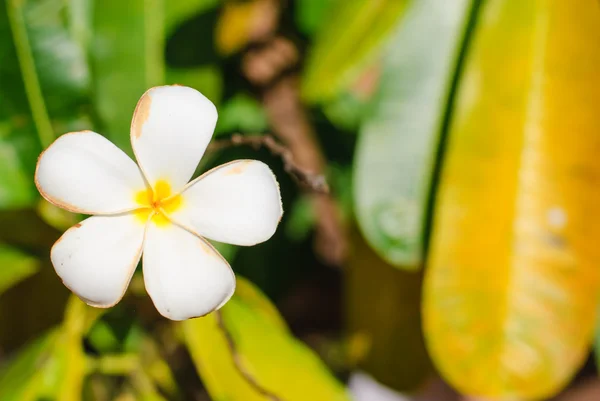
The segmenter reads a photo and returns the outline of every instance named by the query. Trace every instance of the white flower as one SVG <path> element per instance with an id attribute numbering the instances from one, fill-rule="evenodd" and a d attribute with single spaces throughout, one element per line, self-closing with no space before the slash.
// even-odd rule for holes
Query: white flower
<path id="1" fill-rule="evenodd" d="M 89 305 L 100 307 L 112 307 L 121 300 L 143 252 L 143 272 L 146 288 L 158 311 L 167 318 L 181 320 L 205 315 L 225 304 L 235 291 L 235 277 L 228 263 L 204 238 L 227 243 L 246 246 L 266 241 L 273 235 L 283 213 L 278 184 L 272 172 L 264 163 L 253 160 L 238 160 L 217 167 L 188 183 L 211 138 L 217 119 L 217 112 L 213 104 L 196 90 L 181 86 L 164 86 L 150 89 L 140 98 L 131 123 L 131 144 L 140 167 L 115 145 L 97 133 L 85 131 L 62 135 L 39 157 L 35 179 L 39 192 L 50 202 L 69 211 L 93 215 L 65 232 L 51 249 L 51 261 L 64 284 Z"/>

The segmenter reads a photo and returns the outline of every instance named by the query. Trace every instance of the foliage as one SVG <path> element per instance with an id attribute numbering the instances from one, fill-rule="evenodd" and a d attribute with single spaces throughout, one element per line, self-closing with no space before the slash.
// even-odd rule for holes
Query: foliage
<path id="1" fill-rule="evenodd" d="M 406 12 L 406 21 L 394 35 L 386 58 L 383 63 L 382 79 L 386 84 L 381 86 L 373 102 L 373 110 L 362 124 L 355 164 L 355 195 L 358 220 L 368 240 L 390 263 L 409 268 L 419 268 L 423 264 L 428 207 L 441 137 L 449 110 L 449 100 L 453 83 L 458 72 L 457 65 L 473 5 L 471 1 L 442 2 L 435 0 L 424 0 L 412 4 Z"/>
<path id="2" fill-rule="evenodd" d="M 213 397 L 217 399 L 270 400 L 275 396 L 282 399 L 291 400 L 323 399 L 335 401 L 349 401 L 342 386 L 328 375 L 325 368 L 316 356 L 295 339 L 291 338 L 284 322 L 272 305 L 258 290 L 245 280 L 239 279 L 235 297 L 216 314 L 212 314 L 205 319 L 190 320 L 183 323 L 184 336 L 199 371 Z M 223 377 L 229 378 L 224 382 Z"/>

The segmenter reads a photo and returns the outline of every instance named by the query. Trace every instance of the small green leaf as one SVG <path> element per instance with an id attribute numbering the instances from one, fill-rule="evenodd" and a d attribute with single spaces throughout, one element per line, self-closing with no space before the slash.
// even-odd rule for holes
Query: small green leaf
<path id="1" fill-rule="evenodd" d="M 15 249 L 4 245 L 0 245 L 0 294 L 19 282 L 36 273 L 39 269 L 39 264 L 38 260 Z"/>
<path id="2" fill-rule="evenodd" d="M 216 130 L 217 133 L 259 133 L 265 131 L 268 127 L 268 123 L 265 111 L 257 100 L 245 94 L 238 94 L 226 102 L 220 110 Z"/>
<path id="3" fill-rule="evenodd" d="M 308 59 L 302 87 L 303 96 L 310 102 L 319 102 L 330 99 L 350 84 L 358 75 L 364 66 L 372 61 L 373 55 L 381 47 L 401 16 L 408 0 L 337 0 L 331 8 L 327 24 L 320 31 Z"/>
<path id="4" fill-rule="evenodd" d="M 233 245 L 229 244 L 212 241 L 211 242 L 211 243 L 224 258 L 230 263 L 232 262 L 236 255 L 237 254 L 238 246 Z"/>
<path id="5" fill-rule="evenodd" d="M 357 131 L 365 117 L 369 115 L 370 108 L 369 105 L 370 101 L 362 99 L 349 91 L 343 91 L 330 101 L 323 105 L 323 111 L 330 121 L 337 127 L 343 130 L 353 131 Z"/>
<path id="6" fill-rule="evenodd" d="M 223 79 L 221 71 L 215 65 L 208 65 L 206 66 L 191 68 L 177 68 L 171 67 L 167 69 L 167 81 L 171 84 L 178 84 L 191 87 L 199 91 L 214 103 L 219 104 L 221 100 L 223 87 Z M 222 115 L 219 115 L 219 122 L 222 118 Z M 222 114 L 221 109 L 219 114 Z"/>
<path id="7" fill-rule="evenodd" d="M 314 226 L 316 221 L 316 217 L 311 199 L 307 196 L 302 196 L 295 200 L 292 206 L 285 226 L 285 230 L 287 237 L 294 241 L 298 242 L 304 240 L 308 235 L 310 231 Z"/>
<path id="8" fill-rule="evenodd" d="M 78 214 L 67 211 L 54 205 L 43 199 L 38 202 L 36 210 L 38 215 L 44 222 L 60 231 L 64 231 L 79 222 L 83 220 L 82 216 Z"/>
<path id="9" fill-rule="evenodd" d="M 433 183 L 439 144 L 449 104 L 450 93 L 472 6 L 472 0 L 448 1 L 442 0 L 423 0 L 411 3 L 402 25 L 393 39 L 383 67 L 380 89 L 374 101 L 372 112 L 361 128 L 355 163 L 355 203 L 359 225 L 371 246 L 388 262 L 405 269 L 418 269 L 422 265 L 430 194 Z"/>
<path id="10" fill-rule="evenodd" d="M 234 296 L 220 311 L 201 318 L 183 322 L 184 337 L 197 369 L 208 389 L 212 399 L 235 401 L 269 401 L 275 397 L 288 401 L 325 400 L 330 401 L 350 401 L 344 388 L 327 370 L 323 364 L 313 352 L 293 337 L 274 307 L 255 287 L 245 280 L 238 278 L 238 287 Z"/>
<path id="11" fill-rule="evenodd" d="M 92 327 L 88 336 L 88 340 L 94 349 L 102 353 L 114 352 L 118 350 L 121 345 L 118 338 L 110 324 L 102 320 L 97 321 Z"/>
<path id="12" fill-rule="evenodd" d="M 32 178 L 17 149 L 14 142 L 17 138 L 9 138 L 6 130 L 8 124 L 4 124 L 0 126 L 0 208 L 18 208 L 33 205 L 38 196 L 34 186 Z"/>

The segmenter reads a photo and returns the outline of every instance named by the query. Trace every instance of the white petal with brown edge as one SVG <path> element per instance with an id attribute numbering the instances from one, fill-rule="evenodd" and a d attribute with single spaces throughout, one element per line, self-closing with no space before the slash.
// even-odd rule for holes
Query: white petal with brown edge
<path id="1" fill-rule="evenodd" d="M 257 160 L 239 160 L 214 168 L 191 183 L 182 193 L 183 207 L 168 215 L 172 220 L 201 236 L 217 241 L 237 245 L 249 246 L 266 241 L 274 234 L 283 213 L 278 184 L 274 175 L 267 165 Z"/>
<path id="2" fill-rule="evenodd" d="M 138 206 L 133 196 L 135 192 L 145 188 L 143 177 L 137 165 L 121 150 L 101 135 L 90 131 L 83 131 L 62 135 L 45 151 L 40 155 L 36 169 L 35 182 L 42 196 L 52 203 L 70 211 L 87 214 L 112 214 L 132 210 Z"/>
<path id="3" fill-rule="evenodd" d="M 215 249 L 204 240 L 173 224 L 158 226 L 153 223 L 149 223 L 147 228 L 143 260 L 143 271 L 146 288 L 157 309 L 163 316 L 173 320 L 183 320 L 203 316 L 219 308 L 228 301 L 235 291 L 235 277 L 229 265 Z"/>
<path id="4" fill-rule="evenodd" d="M 217 111 L 212 102 L 199 92 L 192 88 L 180 86 L 163 86 L 153 88 L 146 92 L 139 101 L 134 114 L 131 127 L 131 143 L 138 162 L 150 185 L 154 185 L 159 179 L 169 183 L 173 192 L 179 192 L 186 184 L 192 176 L 212 136 L 217 120 Z"/>
<path id="5" fill-rule="evenodd" d="M 142 253 L 145 227 L 143 223 L 139 222 L 134 214 L 128 213 L 123 215 L 111 216 L 93 216 L 67 230 L 63 235 L 54 245 L 51 251 L 51 261 L 58 275 L 66 286 L 89 305 L 100 307 L 110 307 L 119 302 L 126 290 Z"/>

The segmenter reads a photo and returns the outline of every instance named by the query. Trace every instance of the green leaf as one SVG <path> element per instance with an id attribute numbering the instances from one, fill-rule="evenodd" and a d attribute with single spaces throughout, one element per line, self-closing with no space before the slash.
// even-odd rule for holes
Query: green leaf
<path id="1" fill-rule="evenodd" d="M 98 320 L 92 327 L 88 335 L 88 340 L 94 349 L 102 353 L 115 352 L 118 350 L 121 345 L 119 340 L 116 335 L 112 326 L 108 323 L 102 320 Z"/>
<path id="2" fill-rule="evenodd" d="M 21 1 L 13 0 L 3 0 L 0 7 L 0 91 L 3 95 L 0 99 L 0 208 L 12 208 L 30 206 L 34 204 L 38 196 L 33 183 L 33 175 L 36 161 L 40 151 L 40 141 L 45 147 L 53 140 L 57 131 L 81 129 L 88 121 L 84 106 L 87 99 L 89 87 L 89 73 L 84 53 L 68 28 L 69 22 L 63 15 L 64 2 L 60 0 Z"/>
<path id="3" fill-rule="evenodd" d="M 73 213 L 54 205 L 43 199 L 37 204 L 36 210 L 38 215 L 44 222 L 60 231 L 64 231 L 79 222 L 83 220 L 83 216 L 79 214 Z"/>
<path id="4" fill-rule="evenodd" d="M 295 9 L 294 16 L 296 20 L 296 23 L 302 32 L 307 35 L 311 36 L 318 32 L 321 27 L 327 20 L 328 13 L 331 6 L 335 4 L 335 0 L 300 0 L 295 2 Z"/>
<path id="5" fill-rule="evenodd" d="M 5 209 L 26 207 L 34 204 L 38 196 L 33 183 L 33 178 L 15 143 L 19 139 L 14 136 L 15 132 L 10 133 L 11 128 L 9 123 L 0 124 L 0 208 Z M 37 148 L 36 140 L 32 136 L 30 144 Z"/>
<path id="6" fill-rule="evenodd" d="M 59 330 L 51 355 L 42 372 L 43 378 L 41 385 L 38 390 L 39 398 L 46 399 L 57 399 L 63 401 L 76 401 L 81 399 L 84 379 L 89 371 L 83 345 L 83 339 L 97 319 L 104 314 L 105 310 L 88 306 L 72 294 L 66 306 L 64 320 Z"/>
<path id="7" fill-rule="evenodd" d="M 12 360 L 9 363 L 0 373 L 0 399 L 4 401 L 24 401 L 36 399 L 36 391 L 42 378 L 40 371 L 40 367 L 45 365 L 50 357 L 52 347 L 57 337 L 57 330 L 54 329 L 32 341 Z"/>
<path id="8" fill-rule="evenodd" d="M 234 296 L 220 311 L 201 318 L 183 322 L 184 337 L 197 369 L 208 389 L 212 399 L 235 401 L 265 401 L 272 400 L 274 396 L 289 401 L 323 400 L 332 401 L 350 401 L 343 386 L 335 380 L 315 354 L 292 336 L 274 307 L 255 287 L 245 280 L 238 278 L 238 287 Z"/>
<path id="9" fill-rule="evenodd" d="M 323 105 L 323 111 L 329 120 L 337 127 L 344 130 L 353 131 L 357 131 L 365 117 L 370 115 L 370 101 L 361 98 L 350 91 L 344 91 Z"/>
<path id="10" fill-rule="evenodd" d="M 0 245 L 0 294 L 19 282 L 36 273 L 40 268 L 38 260 L 15 249 L 4 245 Z"/>
<path id="11" fill-rule="evenodd" d="M 171 67 L 167 69 L 167 81 L 171 84 L 178 84 L 191 87 L 198 90 L 215 104 L 219 104 L 221 100 L 223 87 L 223 79 L 221 71 L 215 65 L 209 65 L 193 68 L 175 68 Z M 222 118 L 222 110 L 220 110 L 219 122 Z"/>
<path id="12" fill-rule="evenodd" d="M 89 46 L 90 46 L 93 34 L 93 4 L 94 0 L 68 0 L 66 3 L 66 12 L 68 16 L 68 28 L 72 38 L 76 41 L 81 50 L 85 55 L 89 54 Z"/>
<path id="13" fill-rule="evenodd" d="M 32 53 L 44 100 L 48 113 L 54 124 L 56 119 L 60 118 L 65 119 L 74 118 L 78 108 L 88 100 L 90 85 L 90 74 L 84 50 L 70 28 L 70 20 L 64 20 L 64 0 L 55 0 L 33 1 L 29 0 L 23 2 L 26 6 L 23 11 Z"/>
<path id="14" fill-rule="evenodd" d="M 94 74 L 94 86 L 95 106 L 104 126 L 102 132 L 123 150 L 131 154 L 130 137 L 130 126 L 133 113 L 138 100 L 146 90 L 164 83 L 164 24 L 162 0 L 132 0 L 127 2 L 127 7 L 123 6 L 123 0 L 102 0 L 94 3 L 93 21 L 94 33 L 91 48 L 91 57 Z"/>
<path id="15" fill-rule="evenodd" d="M 104 0 L 95 2 L 93 23 L 94 31 L 91 49 L 92 64 L 94 72 L 95 104 L 103 126 L 102 132 L 121 148 L 131 155 L 130 136 L 130 123 L 137 102 L 144 92 L 152 87 L 164 84 L 167 78 L 170 83 L 176 83 L 193 87 L 203 92 L 214 102 L 218 102 L 221 95 L 221 73 L 212 66 L 190 69 L 166 69 L 164 55 L 167 35 L 171 34 L 177 25 L 199 13 L 216 5 L 219 0 L 186 0 L 182 1 L 150 0 L 130 0 L 124 8 L 122 0 Z"/>
<path id="16" fill-rule="evenodd" d="M 239 248 L 237 246 L 229 244 L 221 243 L 213 241 L 211 241 L 211 243 L 224 258 L 231 264 L 236 255 Z"/>
<path id="17" fill-rule="evenodd" d="M 302 195 L 295 200 L 290 209 L 287 221 L 285 227 L 285 233 L 292 241 L 299 242 L 305 239 L 313 228 L 316 222 L 316 218 L 313 206 L 312 199 L 306 195 Z"/>
<path id="18" fill-rule="evenodd" d="M 372 112 L 361 128 L 355 163 L 355 190 L 354 195 L 359 225 L 369 243 L 388 262 L 404 269 L 420 269 L 423 260 L 429 205 L 441 136 L 449 109 L 449 99 L 472 6 L 472 0 L 449 1 L 441 0 L 423 0 L 411 3 L 401 27 L 395 35 L 384 63 L 380 89 L 374 101 Z"/>
<path id="19" fill-rule="evenodd" d="M 167 0 L 165 4 L 165 31 L 167 36 L 173 33 L 176 27 L 183 22 L 201 13 L 214 8 L 220 4 L 222 0 L 183 0 L 171 1 Z"/>
<path id="20" fill-rule="evenodd" d="M 5 401 L 31 401 L 46 400 L 76 401 L 81 399 L 84 378 L 88 373 L 88 368 L 83 346 L 83 338 L 95 321 L 103 314 L 104 310 L 90 307 L 86 305 L 73 294 L 66 308 L 65 319 L 59 328 L 54 329 L 25 347 L 18 355 L 4 370 L 0 371 L 0 400 Z"/>
<path id="21" fill-rule="evenodd" d="M 332 98 L 356 79 L 362 68 L 372 60 L 373 56 L 385 41 L 392 29 L 396 26 L 408 0 L 338 0 L 331 7 L 327 25 L 319 32 L 312 51 L 309 55 L 303 81 L 302 91 L 305 99 L 311 102 L 319 102 Z"/>
<path id="22" fill-rule="evenodd" d="M 219 111 L 219 118 L 216 128 L 216 133 L 259 133 L 265 131 L 268 127 L 268 123 L 265 111 L 257 100 L 245 94 L 238 94 L 227 101 Z"/>

